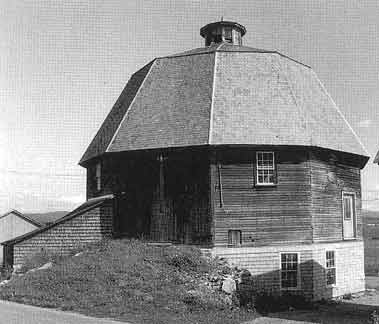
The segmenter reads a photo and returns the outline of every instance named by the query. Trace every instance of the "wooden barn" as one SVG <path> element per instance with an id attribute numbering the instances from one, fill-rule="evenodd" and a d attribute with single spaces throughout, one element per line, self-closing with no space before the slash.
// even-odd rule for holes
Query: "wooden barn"
<path id="1" fill-rule="evenodd" d="M 29 233 L 43 226 L 44 225 L 31 218 L 23 214 L 16 210 L 11 210 L 0 217 L 0 242 L 9 241 L 7 240 L 13 239 L 27 233 Z M 4 249 L 0 248 L 0 263 L 3 264 L 3 250 Z"/>
<path id="2" fill-rule="evenodd" d="M 89 201 L 112 196 L 112 208 L 105 211 L 112 219 L 112 236 L 138 237 L 157 242 L 169 242 L 177 244 L 195 244 L 212 253 L 250 270 L 258 288 L 275 294 L 287 291 L 302 294 L 311 299 L 320 299 L 363 290 L 364 284 L 360 171 L 368 161 L 367 153 L 356 135 L 311 68 L 278 52 L 253 48 L 241 45 L 246 29 L 238 23 L 223 21 L 205 25 L 199 32 L 205 40 L 205 46 L 181 53 L 154 59 L 132 76 L 80 161 L 87 170 L 87 197 Z M 8 244 L 27 246 L 29 238 Z"/>

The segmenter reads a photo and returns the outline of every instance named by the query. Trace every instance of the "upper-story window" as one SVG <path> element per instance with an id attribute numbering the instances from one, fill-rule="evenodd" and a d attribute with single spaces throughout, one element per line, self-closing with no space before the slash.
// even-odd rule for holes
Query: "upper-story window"
<path id="1" fill-rule="evenodd" d="M 98 191 L 101 190 L 101 162 L 98 162 L 96 165 L 95 170 L 95 174 L 96 188 Z"/>
<path id="2" fill-rule="evenodd" d="M 274 152 L 256 152 L 256 184 L 259 185 L 271 185 L 275 184 L 275 159 Z"/>

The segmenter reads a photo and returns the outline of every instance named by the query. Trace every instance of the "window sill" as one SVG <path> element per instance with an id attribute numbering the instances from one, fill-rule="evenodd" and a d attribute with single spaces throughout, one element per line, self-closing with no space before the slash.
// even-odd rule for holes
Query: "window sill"
<path id="1" fill-rule="evenodd" d="M 264 184 L 260 184 L 256 183 L 255 186 L 256 187 L 276 187 L 277 185 L 276 183 Z"/>

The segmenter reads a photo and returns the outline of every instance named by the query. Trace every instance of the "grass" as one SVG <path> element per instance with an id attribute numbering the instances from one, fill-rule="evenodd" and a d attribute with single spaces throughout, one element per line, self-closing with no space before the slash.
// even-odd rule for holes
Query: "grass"
<path id="1" fill-rule="evenodd" d="M 92 246 L 81 255 L 73 257 L 65 257 L 50 255 L 36 256 L 29 261 L 29 266 L 38 266 L 50 259 L 55 262 L 52 268 L 28 273 L 22 276 L 13 278 L 8 284 L 0 288 L 0 298 L 23 303 L 79 312 L 90 316 L 105 317 L 137 323 L 220 323 L 227 324 L 238 323 L 255 318 L 256 314 L 236 307 L 231 304 L 231 298 L 211 287 L 208 279 L 216 273 L 227 273 L 232 270 L 218 262 L 202 257 L 199 249 L 192 247 L 160 246 L 151 246 L 140 241 L 121 239 L 101 242 Z"/>

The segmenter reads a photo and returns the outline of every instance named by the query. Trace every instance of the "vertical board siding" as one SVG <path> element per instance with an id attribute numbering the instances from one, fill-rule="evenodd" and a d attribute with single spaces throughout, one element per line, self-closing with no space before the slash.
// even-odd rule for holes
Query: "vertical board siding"
<path id="1" fill-rule="evenodd" d="M 207 244 L 212 241 L 211 226 L 212 222 L 209 203 L 209 168 L 208 155 L 196 150 L 188 150 L 183 152 L 149 152 L 122 154 L 115 154 L 103 159 L 101 177 L 102 189 L 97 192 L 94 177 L 94 166 L 88 166 L 87 187 L 88 197 L 93 197 L 113 193 L 122 193 L 117 200 L 117 207 L 115 213 L 116 235 L 139 237 L 155 241 L 165 242 L 169 241 L 190 244 Z M 164 192 L 161 193 L 159 159 L 162 153 L 163 161 Z"/>
<path id="2" fill-rule="evenodd" d="M 357 226 L 357 238 L 361 240 L 362 236 L 361 197 L 361 187 L 360 168 L 341 164 L 339 162 L 332 159 L 326 155 L 315 152 L 311 156 L 310 164 L 311 170 L 312 203 L 312 207 L 314 234 L 314 242 L 320 241 L 343 240 L 342 211 L 342 191 L 355 193 L 356 218 Z"/>
<path id="3" fill-rule="evenodd" d="M 312 241 L 311 216 L 311 200 L 309 168 L 305 151 L 294 151 L 290 152 L 284 151 L 276 152 L 276 159 L 277 185 L 265 187 L 255 185 L 255 152 L 235 152 L 235 159 L 232 153 L 219 154 L 218 163 L 222 166 L 219 168 L 215 167 L 211 168 L 214 186 L 212 196 L 215 221 L 215 245 L 227 245 L 228 229 L 242 229 L 242 245 L 249 246 L 279 244 L 284 242 L 299 243 Z M 220 178 L 219 169 L 221 173 Z"/>

